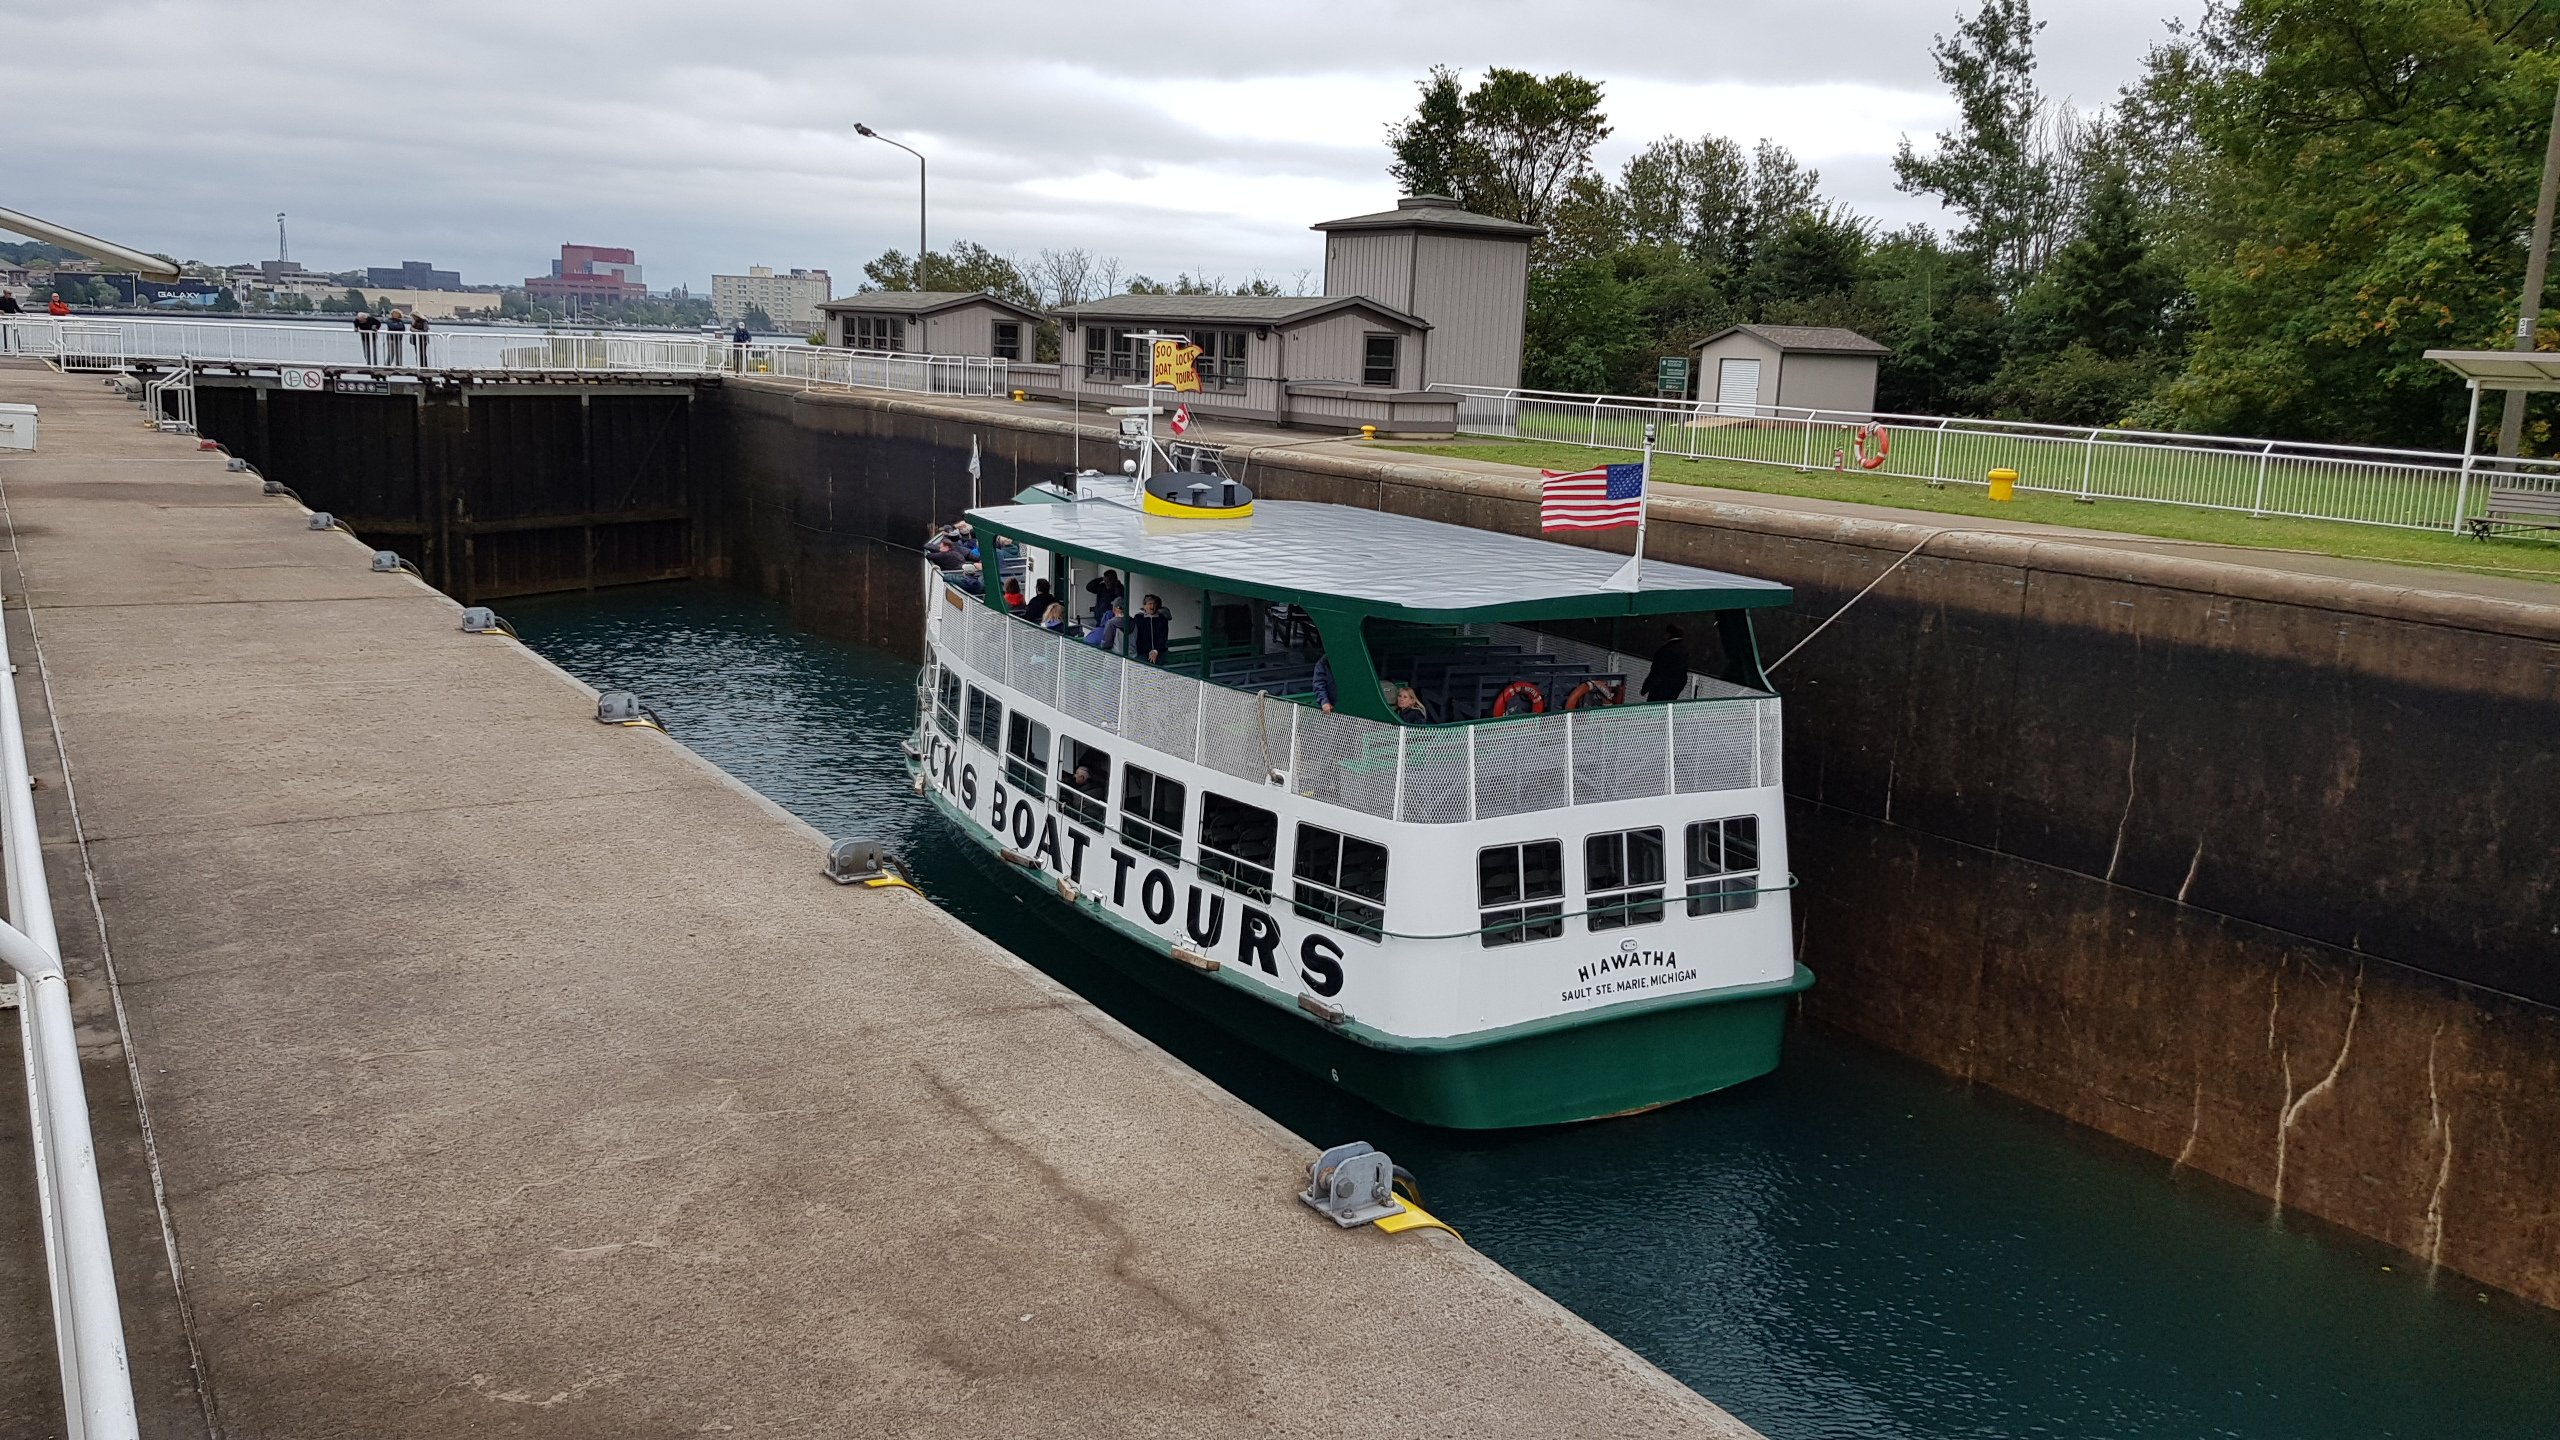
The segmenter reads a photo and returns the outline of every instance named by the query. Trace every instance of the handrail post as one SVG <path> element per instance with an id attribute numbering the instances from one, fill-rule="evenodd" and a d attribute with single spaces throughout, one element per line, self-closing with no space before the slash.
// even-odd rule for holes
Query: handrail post
<path id="1" fill-rule="evenodd" d="M 2094 503 L 2091 489 L 2095 446 L 2099 433 L 2094 427 L 2089 433 L 2084 446 L 2084 469 L 2080 497 L 2081 503 Z"/>
<path id="2" fill-rule="evenodd" d="M 2457 488 L 2457 497 L 2449 532 L 2460 534 L 2467 512 L 2468 486 L 2475 460 L 2480 394 L 2479 381 L 2474 377 L 2469 383 L 2468 411 L 2464 429 L 2464 447 Z"/>
<path id="3" fill-rule="evenodd" d="M 2269 441 L 2262 448 L 2258 465 L 2252 511 L 2253 518 L 2264 518 L 2268 468 L 2274 441 Z"/>
<path id="4" fill-rule="evenodd" d="M 1934 488 L 1943 488 L 1946 482 L 1942 462 L 1944 442 L 1948 421 L 1942 418 L 1937 425 L 1934 432 L 1933 455 L 1931 471 L 1931 482 Z"/>
<path id="5" fill-rule="evenodd" d="M 1803 442 L 1799 470 L 1809 472 L 1812 468 L 1810 461 L 1813 447 L 1812 440 L 1813 427 L 1812 420 L 1812 412 L 1808 411 L 1803 422 Z"/>

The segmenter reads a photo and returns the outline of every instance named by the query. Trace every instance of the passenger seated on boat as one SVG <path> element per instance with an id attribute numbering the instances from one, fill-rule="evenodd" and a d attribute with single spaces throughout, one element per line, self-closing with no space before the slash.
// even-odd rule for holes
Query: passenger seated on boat
<path id="1" fill-rule="evenodd" d="M 1401 723 L 1415 725 L 1429 723 L 1429 712 L 1415 690 L 1410 684 L 1381 684 L 1390 709 Z"/>
<path id="2" fill-rule="evenodd" d="M 1103 623 L 1106 613 L 1118 609 L 1125 595 L 1125 587 L 1115 569 L 1105 569 L 1100 576 L 1087 583 L 1086 590 L 1095 596 L 1094 616 L 1097 626 Z"/>
<path id="3" fill-rule="evenodd" d="M 1029 607 L 1032 613 L 1045 617 L 1049 612 L 1050 606 L 1059 600 L 1053 589 L 1051 581 L 1045 577 L 1037 580 L 1030 598 Z"/>
<path id="4" fill-rule="evenodd" d="M 1097 624 L 1082 636 L 1083 643 L 1098 648 L 1109 649 L 1114 646 L 1122 630 L 1123 620 L 1118 604 L 1114 602 L 1107 604 Z"/>
<path id="5" fill-rule="evenodd" d="M 1666 640 L 1651 656 L 1651 667 L 1641 687 L 1642 697 L 1648 702 L 1665 703 L 1678 699 L 1686 687 L 1689 677 L 1689 655 L 1683 630 L 1677 624 L 1666 627 Z"/>
<path id="6" fill-rule="evenodd" d="M 1165 613 L 1161 598 L 1153 593 L 1144 597 L 1140 612 L 1129 620 L 1132 653 L 1148 664 L 1162 664 L 1169 641 L 1169 616 Z"/>
<path id="7" fill-rule="evenodd" d="M 1064 605 L 1050 598 L 1045 605 L 1036 612 L 1040 615 L 1039 625 L 1045 630 L 1057 633 L 1073 633 L 1067 621 Z M 1043 590 L 1042 595 L 1046 596 L 1049 592 Z"/>
<path id="8" fill-rule="evenodd" d="M 1008 608 L 1018 612 L 1022 609 L 1024 600 L 1019 581 L 1009 578 L 1003 581 L 1001 588 L 1001 596 Z"/>

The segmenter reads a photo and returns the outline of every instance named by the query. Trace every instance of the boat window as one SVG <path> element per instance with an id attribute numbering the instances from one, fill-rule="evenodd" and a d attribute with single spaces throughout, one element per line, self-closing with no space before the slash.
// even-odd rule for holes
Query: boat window
<path id="1" fill-rule="evenodd" d="M 1560 840 L 1545 840 L 1483 849 L 1479 854 L 1479 898 L 1483 928 L 1479 939 L 1485 948 L 1558 937 L 1563 933 L 1561 904 L 1565 889 Z"/>
<path id="2" fill-rule="evenodd" d="M 1364 338 L 1362 385 L 1393 388 L 1397 379 L 1398 337 L 1392 334 L 1368 334 Z"/>
<path id="3" fill-rule="evenodd" d="M 1276 860 L 1277 818 L 1272 812 L 1204 791 L 1201 808 L 1199 869 L 1205 879 L 1254 899 L 1269 900 Z"/>
<path id="4" fill-rule="evenodd" d="M 1745 816 L 1692 823 L 1686 830 L 1687 913 L 1694 917 L 1755 908 L 1759 883 L 1757 816 Z"/>
<path id="5" fill-rule="evenodd" d="M 1096 830 L 1106 830 L 1111 776 L 1111 760 L 1105 752 L 1070 737 L 1060 740 L 1058 805 L 1069 817 Z"/>
<path id="6" fill-rule="evenodd" d="M 937 726 L 945 736 L 954 740 L 958 739 L 962 683 L 957 673 L 944 667 L 938 673 L 935 696 L 935 715 Z"/>
<path id="7" fill-rule="evenodd" d="M 967 689 L 966 732 L 969 737 L 992 752 L 1000 745 L 1003 711 L 1001 703 L 976 686 Z"/>
<path id="8" fill-rule="evenodd" d="M 1011 717 L 1007 733 L 1004 768 L 1007 783 L 1022 793 L 1040 797 L 1047 796 L 1047 775 L 1050 734 L 1047 727 L 1018 712 Z"/>
<path id="9" fill-rule="evenodd" d="M 1585 883 L 1588 930 L 1595 932 L 1661 922 L 1664 917 L 1664 863 L 1662 830 L 1656 827 L 1592 835 L 1585 840 Z"/>
<path id="10" fill-rule="evenodd" d="M 1372 941 L 1382 938 L 1388 858 L 1385 846 L 1303 823 L 1297 831 L 1294 865 L 1294 909 L 1299 915 Z"/>
<path id="11" fill-rule="evenodd" d="M 1122 836 L 1133 848 L 1167 862 L 1179 863 L 1186 794 L 1184 785 L 1131 765 L 1124 770 Z"/>

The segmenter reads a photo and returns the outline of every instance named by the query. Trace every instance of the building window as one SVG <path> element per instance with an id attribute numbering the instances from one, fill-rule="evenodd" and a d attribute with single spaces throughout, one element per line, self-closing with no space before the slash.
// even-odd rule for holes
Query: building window
<path id="1" fill-rule="evenodd" d="M 1107 753 L 1070 737 L 1060 743 L 1058 805 L 1071 818 L 1097 831 L 1106 830 L 1112 764 Z"/>
<path id="2" fill-rule="evenodd" d="M 1018 712 L 1011 717 L 1007 733 L 1004 766 L 1005 779 L 1020 792 L 1039 797 L 1047 796 L 1047 775 L 1050 735 L 1047 727 Z"/>
<path id="3" fill-rule="evenodd" d="M 1125 768 L 1122 795 L 1123 813 L 1121 835 L 1131 847 L 1156 858 L 1178 864 L 1181 858 L 1181 837 L 1186 796 L 1184 785 L 1133 766 Z"/>
<path id="4" fill-rule="evenodd" d="M 1364 340 L 1362 384 L 1366 386 L 1392 388 L 1397 384 L 1399 337 L 1391 334 L 1368 334 Z"/>
<path id="5" fill-rule="evenodd" d="M 1272 812 L 1204 791 L 1201 808 L 1199 871 L 1204 879 L 1254 899 L 1269 901 L 1276 859 L 1277 819 Z"/>
<path id="6" fill-rule="evenodd" d="M 904 322 L 902 318 L 891 316 L 853 315 L 846 319 L 846 342 L 851 349 L 903 350 Z"/>
<path id="7" fill-rule="evenodd" d="M 1152 378 L 1152 343 L 1134 339 L 1134 331 L 1088 324 L 1083 327 L 1086 378 L 1138 384 Z M 1247 355 L 1251 332 L 1244 330 L 1207 330 L 1187 327 L 1180 330 L 1202 349 L 1194 364 L 1205 389 L 1241 390 L 1247 383 Z"/>
<path id="8" fill-rule="evenodd" d="M 1485 849 L 1479 852 L 1479 898 L 1482 925 L 1481 944 L 1487 948 L 1561 936 L 1565 886 L 1560 841 L 1547 840 Z"/>
<path id="9" fill-rule="evenodd" d="M 1189 331 L 1193 343 L 1201 347 L 1202 353 L 1194 363 L 1204 387 L 1228 390 L 1244 389 L 1247 378 L 1247 352 L 1249 332 L 1241 330 Z"/>
<path id="10" fill-rule="evenodd" d="M 996 322 L 993 326 L 992 354 L 994 358 L 1016 361 L 1023 359 L 1022 348 L 1022 327 L 1020 322 Z"/>
<path id="11" fill-rule="evenodd" d="M 935 716 L 937 726 L 946 737 L 956 740 L 959 734 L 959 719 L 962 683 L 957 673 L 944 667 L 938 674 L 935 697 Z"/>
<path id="12" fill-rule="evenodd" d="M 1385 846 L 1302 823 L 1297 832 L 1294 866 L 1294 908 L 1297 914 L 1373 942 L 1382 938 L 1388 857 Z"/>
<path id="13" fill-rule="evenodd" d="M 1585 842 L 1585 875 L 1588 930 L 1595 932 L 1658 923 L 1664 918 L 1664 863 L 1662 829 L 1654 827 L 1589 836 Z"/>
<path id="14" fill-rule="evenodd" d="M 1686 830 L 1687 913 L 1693 917 L 1755 909 L 1758 889 L 1758 843 L 1756 815 L 1692 823 Z"/>
<path id="15" fill-rule="evenodd" d="M 979 688 L 972 686 L 967 689 L 966 730 L 968 737 L 992 752 L 998 749 L 1000 743 L 1003 709 L 1000 703 Z"/>

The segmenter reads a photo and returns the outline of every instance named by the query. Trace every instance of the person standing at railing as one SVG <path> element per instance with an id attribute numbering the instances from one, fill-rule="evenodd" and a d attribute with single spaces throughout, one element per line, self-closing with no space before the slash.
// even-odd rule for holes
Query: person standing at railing
<path id="1" fill-rule="evenodd" d="M 69 306 L 62 299 L 58 293 L 53 293 L 49 295 L 48 308 L 48 314 L 52 317 L 57 319 L 69 316 L 72 312 Z"/>
<path id="2" fill-rule="evenodd" d="M 352 322 L 359 338 L 364 361 L 368 366 L 378 364 L 380 318 L 369 311 L 360 311 Z"/>
<path id="3" fill-rule="evenodd" d="M 428 363 L 428 333 L 430 328 L 427 318 L 421 313 L 410 317 L 412 341 L 416 364 L 423 369 Z"/>
<path id="4" fill-rule="evenodd" d="M 1679 626 L 1666 627 L 1666 639 L 1651 657 L 1651 666 L 1641 686 L 1642 697 L 1648 702 L 1665 703 L 1678 699 L 1685 689 L 1690 676 L 1690 659 L 1684 632 Z"/>
<path id="5" fill-rule="evenodd" d="M 405 365 L 406 334 L 408 327 L 408 319 L 404 311 L 394 307 L 384 322 L 387 356 L 386 363 L 390 366 L 397 367 Z"/>
<path id="6" fill-rule="evenodd" d="M 0 320 L 21 316 L 24 312 L 14 293 L 0 287 Z M 0 347 L 0 351 L 14 351 L 16 334 L 14 328 L 0 329 L 0 341 L 5 341 Z"/>
<path id="7" fill-rule="evenodd" d="M 1085 588 L 1095 597 L 1094 609 L 1095 623 L 1099 626 L 1105 613 L 1118 606 L 1125 596 L 1125 588 L 1115 569 L 1105 569 L 1100 576 L 1088 582 Z"/>
<path id="8" fill-rule="evenodd" d="M 753 339 L 752 333 L 742 318 L 734 328 L 731 338 L 733 353 L 733 370 L 739 374 L 745 373 L 747 349 Z"/>
<path id="9" fill-rule="evenodd" d="M 1132 653 L 1148 664 L 1161 665 L 1169 642 L 1169 618 L 1158 595 L 1149 594 L 1144 597 L 1140 612 L 1128 620 Z"/>

